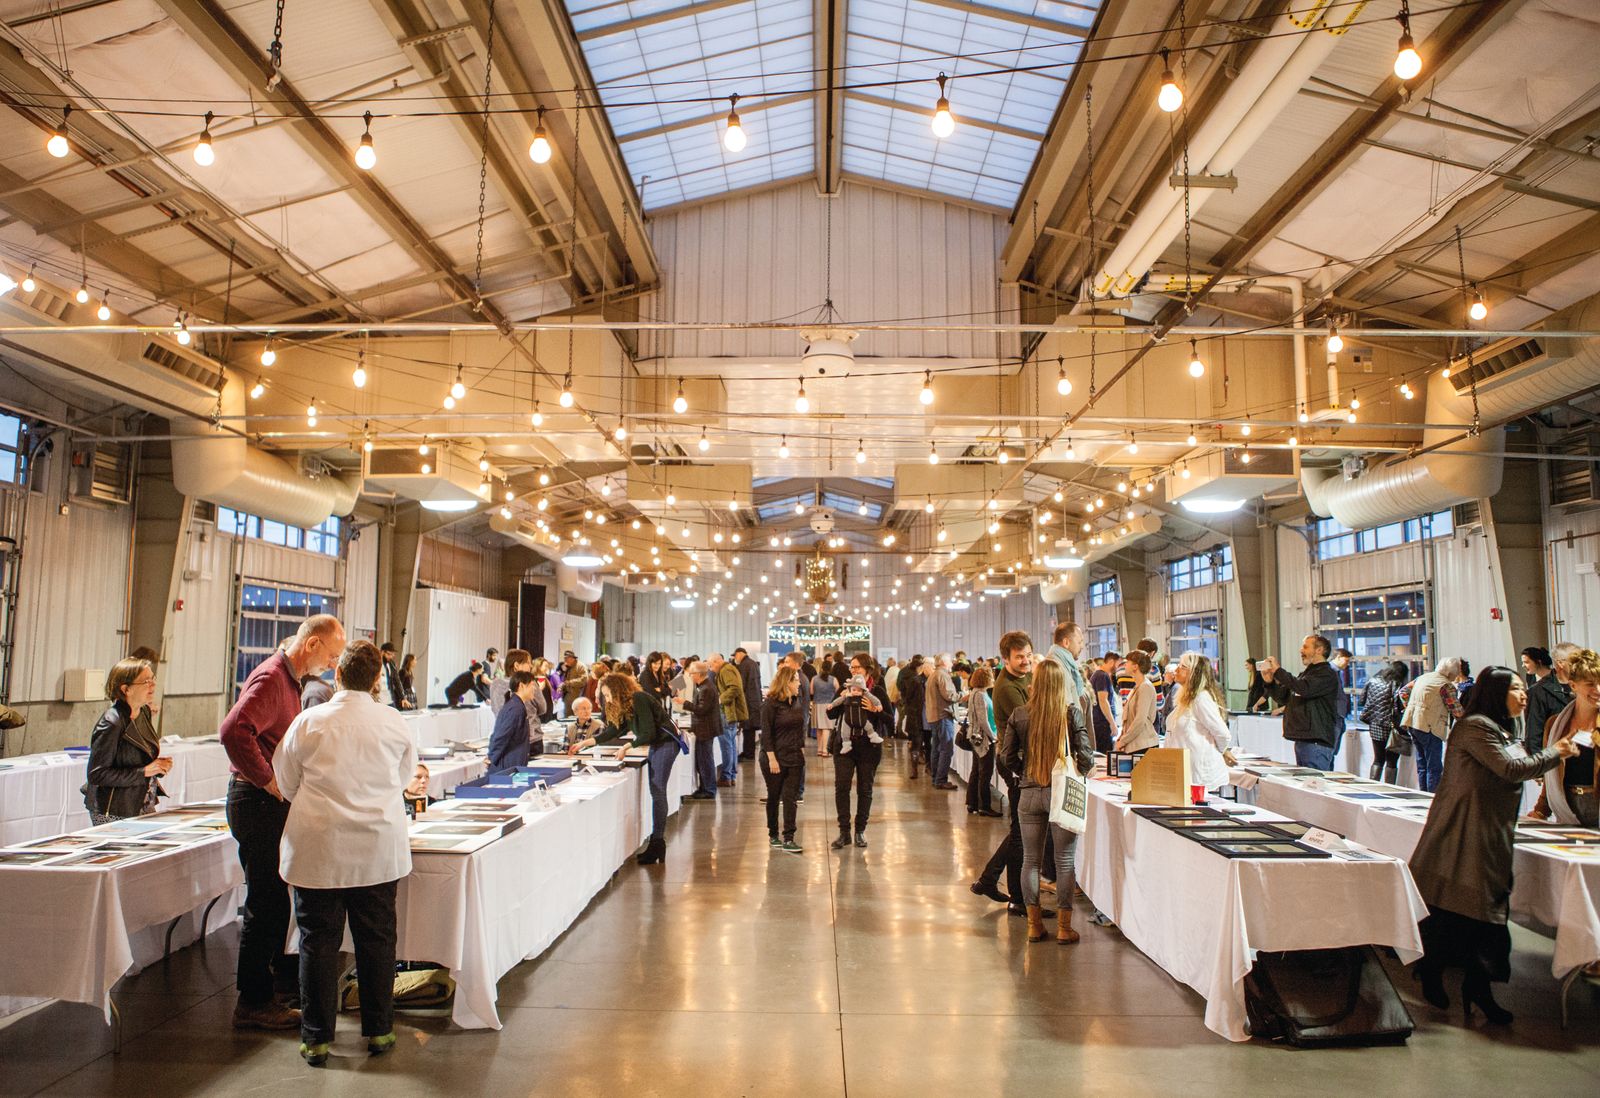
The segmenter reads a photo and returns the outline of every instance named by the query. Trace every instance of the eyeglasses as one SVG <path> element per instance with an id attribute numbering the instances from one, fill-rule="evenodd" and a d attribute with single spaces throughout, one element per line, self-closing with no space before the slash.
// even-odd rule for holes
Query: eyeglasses
<path id="1" fill-rule="evenodd" d="M 140 679 L 133 681 L 130 685 L 135 687 L 142 686 L 148 686 L 156 684 L 156 678 L 153 676 L 147 679 Z"/>

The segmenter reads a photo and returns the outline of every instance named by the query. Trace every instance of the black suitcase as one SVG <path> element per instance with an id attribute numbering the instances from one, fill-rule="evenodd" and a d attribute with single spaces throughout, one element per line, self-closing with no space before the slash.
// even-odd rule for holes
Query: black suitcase
<path id="1" fill-rule="evenodd" d="M 1414 1022 L 1387 975 L 1375 950 L 1370 945 L 1320 950 L 1258 953 L 1254 969 L 1246 976 L 1246 1005 L 1251 1035 L 1300 1047 L 1328 1047 L 1344 1045 L 1404 1044 L 1414 1028 Z"/>

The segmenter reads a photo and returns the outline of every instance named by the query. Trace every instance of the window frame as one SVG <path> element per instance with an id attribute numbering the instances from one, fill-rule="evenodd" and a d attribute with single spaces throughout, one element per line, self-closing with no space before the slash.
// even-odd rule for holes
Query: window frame
<path id="1" fill-rule="evenodd" d="M 1110 576 L 1103 579 L 1094 581 L 1089 584 L 1087 591 L 1087 598 L 1088 606 L 1093 608 L 1116 605 L 1121 602 L 1120 590 L 1116 576 Z"/>
<path id="2" fill-rule="evenodd" d="M 263 519 L 255 515 L 216 505 L 214 523 L 218 533 L 260 541 L 273 546 L 339 560 L 343 550 L 344 519 L 331 515 L 318 526 L 307 529 Z"/>
<path id="3" fill-rule="evenodd" d="M 1310 525 L 1313 543 L 1313 557 L 1319 563 L 1367 553 L 1391 551 L 1435 539 L 1454 536 L 1454 517 L 1451 509 L 1447 508 L 1426 515 L 1361 529 L 1346 528 L 1334 518 L 1317 518 Z"/>

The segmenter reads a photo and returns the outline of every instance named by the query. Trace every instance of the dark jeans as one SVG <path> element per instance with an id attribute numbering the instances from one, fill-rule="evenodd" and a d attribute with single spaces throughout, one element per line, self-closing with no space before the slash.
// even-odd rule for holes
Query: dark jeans
<path id="1" fill-rule="evenodd" d="M 1006 784 L 1010 820 L 1007 835 L 997 847 L 979 878 L 980 884 L 992 886 L 997 884 L 1002 871 L 1006 873 L 1008 890 L 1013 902 L 1022 903 L 1022 872 L 1023 848 L 1018 813 L 1018 793 L 1016 783 L 1008 780 Z"/>
<path id="2" fill-rule="evenodd" d="M 717 790 L 718 772 L 715 757 L 717 738 L 696 736 L 693 741 L 693 755 L 697 777 L 698 791 L 705 792 L 715 795 Z"/>
<path id="3" fill-rule="evenodd" d="M 363 1036 L 378 1037 L 393 1031 L 396 946 L 396 880 L 371 886 L 336 889 L 294 889 L 296 916 L 300 932 L 300 982 L 302 1003 L 301 1038 L 307 1044 L 333 1042 L 337 1017 L 341 946 L 347 917 L 355 952 Z"/>
<path id="4" fill-rule="evenodd" d="M 803 761 L 795 765 L 780 764 L 779 773 L 773 775 L 769 765 L 763 765 L 762 769 L 767 788 L 766 814 L 769 837 L 780 837 L 778 815 L 780 798 L 782 803 L 783 821 L 782 839 L 789 840 L 793 838 L 797 824 L 797 802 L 799 794 L 801 774 L 805 766 Z"/>
<path id="5" fill-rule="evenodd" d="M 291 913 L 289 890 L 279 873 L 279 848 L 290 805 L 236 776 L 230 782 L 226 808 L 227 822 L 237 843 L 246 889 L 236 973 L 237 990 L 244 1005 L 262 1007 L 273 999 L 273 969 L 285 970 L 284 950 Z"/>
<path id="6" fill-rule="evenodd" d="M 981 757 L 975 755 L 966 793 L 966 805 L 970 810 L 992 810 L 993 782 L 995 759 L 995 751 L 992 745 L 990 751 Z"/>
<path id="7" fill-rule="evenodd" d="M 955 721 L 951 718 L 945 718 L 933 723 L 929 728 L 930 740 L 930 766 L 932 773 L 932 779 L 935 784 L 944 784 L 949 782 L 949 772 L 953 751 L 953 740 L 955 729 Z"/>
<path id="8" fill-rule="evenodd" d="M 1294 742 L 1295 759 L 1298 766 L 1328 772 L 1334 769 L 1334 748 L 1324 743 L 1313 741 L 1300 740 Z"/>
<path id="9" fill-rule="evenodd" d="M 748 760 L 753 759 L 756 754 L 756 744 L 759 721 L 753 716 L 741 724 L 742 744 L 741 758 Z"/>
<path id="10" fill-rule="evenodd" d="M 671 769 L 679 753 L 679 747 L 674 739 L 649 748 L 647 765 L 652 805 L 652 823 L 651 840 L 663 839 L 668 816 L 667 787 Z"/>
<path id="11" fill-rule="evenodd" d="M 1444 741 L 1430 733 L 1414 728 L 1408 730 L 1414 743 L 1420 790 L 1427 792 L 1434 792 L 1442 772 L 1442 757 Z"/>
<path id="12" fill-rule="evenodd" d="M 865 831 L 870 814 L 874 777 L 882 758 L 882 747 L 862 737 L 852 744 L 850 753 L 834 755 L 836 812 L 840 834 L 846 834 L 851 830 L 850 795 L 852 780 L 856 782 L 856 803 L 854 821 L 854 831 L 859 834 Z"/>

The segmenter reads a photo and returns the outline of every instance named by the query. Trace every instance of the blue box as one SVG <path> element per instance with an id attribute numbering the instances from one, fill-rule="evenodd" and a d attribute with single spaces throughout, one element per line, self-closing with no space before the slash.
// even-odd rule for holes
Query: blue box
<path id="1" fill-rule="evenodd" d="M 559 765 L 532 766 L 486 775 L 480 778 L 458 784 L 452 794 L 457 798 L 490 798 L 515 799 L 533 787 L 540 780 L 545 781 L 547 787 L 552 787 L 572 777 L 570 762 Z"/>

